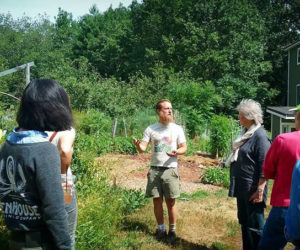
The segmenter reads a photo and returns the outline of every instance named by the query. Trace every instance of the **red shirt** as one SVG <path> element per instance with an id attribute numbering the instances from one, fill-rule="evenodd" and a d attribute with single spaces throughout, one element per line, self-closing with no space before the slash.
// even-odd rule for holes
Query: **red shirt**
<path id="1" fill-rule="evenodd" d="M 296 162 L 300 157 L 300 132 L 296 131 L 294 132 L 281 134 L 276 137 L 269 150 L 267 153 L 263 166 L 263 171 L 265 178 L 270 179 L 274 179 L 274 183 L 272 191 L 270 205 L 277 207 L 288 207 L 290 203 L 290 194 L 291 180 L 294 166 Z"/>

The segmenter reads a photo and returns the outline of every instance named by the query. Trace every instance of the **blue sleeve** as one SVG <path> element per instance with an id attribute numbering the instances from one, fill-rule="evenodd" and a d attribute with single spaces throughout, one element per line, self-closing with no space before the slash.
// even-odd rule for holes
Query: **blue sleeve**
<path id="1" fill-rule="evenodd" d="M 300 240 L 300 160 L 298 160 L 295 166 L 293 171 L 291 188 L 290 195 L 290 206 L 289 206 L 286 218 L 286 237 L 288 241 L 299 240 Z"/>

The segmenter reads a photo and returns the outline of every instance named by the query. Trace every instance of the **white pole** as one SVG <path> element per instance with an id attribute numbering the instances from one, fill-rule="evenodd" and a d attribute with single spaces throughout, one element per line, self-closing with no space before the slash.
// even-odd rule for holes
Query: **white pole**
<path id="1" fill-rule="evenodd" d="M 26 65 L 26 87 L 30 82 L 30 67 L 28 63 Z"/>

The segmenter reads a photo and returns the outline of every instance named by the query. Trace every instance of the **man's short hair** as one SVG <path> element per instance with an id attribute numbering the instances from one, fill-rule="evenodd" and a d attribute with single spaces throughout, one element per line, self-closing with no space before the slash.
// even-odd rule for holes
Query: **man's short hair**
<path id="1" fill-rule="evenodd" d="M 26 87 L 23 93 L 17 116 L 17 120 L 19 127 L 29 130 L 48 131 L 62 131 L 71 129 L 73 121 L 69 98 L 62 86 L 52 79 L 35 79 Z"/>
<path id="2" fill-rule="evenodd" d="M 156 110 L 160 110 L 162 107 L 162 103 L 167 102 L 169 102 L 171 105 L 171 101 L 167 99 L 163 99 L 161 100 L 156 104 L 155 108 Z"/>

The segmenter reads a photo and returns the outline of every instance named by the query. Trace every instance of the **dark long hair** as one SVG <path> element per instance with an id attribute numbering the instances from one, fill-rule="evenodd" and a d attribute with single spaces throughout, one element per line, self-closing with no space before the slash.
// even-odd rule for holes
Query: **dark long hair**
<path id="1" fill-rule="evenodd" d="M 51 79 L 36 79 L 31 81 L 29 85 L 25 89 L 23 93 L 20 106 L 18 112 L 17 117 L 17 121 L 20 127 L 24 129 L 30 130 L 47 131 L 61 131 L 70 129 L 72 125 L 73 121 L 69 98 L 62 86 L 58 84 L 55 80 Z"/>

